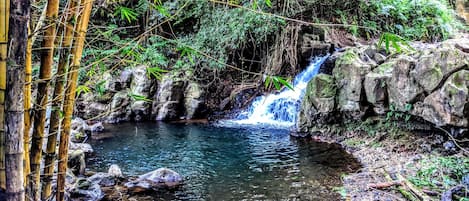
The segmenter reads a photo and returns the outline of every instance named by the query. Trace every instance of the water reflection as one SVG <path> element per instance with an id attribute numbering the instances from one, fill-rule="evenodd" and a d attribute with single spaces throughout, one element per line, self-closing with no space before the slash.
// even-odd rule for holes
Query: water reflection
<path id="1" fill-rule="evenodd" d="M 110 130 L 115 137 L 91 141 L 97 153 L 92 162 L 90 169 L 104 171 L 112 164 L 118 164 L 126 175 L 138 175 L 162 167 L 167 167 L 180 173 L 185 179 L 185 183 L 181 189 L 170 194 L 177 200 L 267 200 L 290 199 L 309 200 L 313 199 L 336 200 L 340 196 L 331 188 L 340 185 L 340 174 L 356 167 L 356 161 L 337 146 L 305 140 L 290 139 L 287 130 L 263 129 L 219 128 L 207 126 L 155 123 L 114 125 Z"/>

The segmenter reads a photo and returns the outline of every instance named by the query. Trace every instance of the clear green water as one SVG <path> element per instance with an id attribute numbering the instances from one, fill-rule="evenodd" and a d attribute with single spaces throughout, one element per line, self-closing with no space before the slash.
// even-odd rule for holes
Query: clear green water
<path id="1" fill-rule="evenodd" d="M 185 178 L 184 184 L 177 190 L 165 193 L 159 199 L 170 200 L 321 200 L 339 200 L 340 196 L 334 188 L 341 185 L 340 175 L 358 168 L 355 160 L 336 145 L 315 142 L 311 140 L 290 138 L 288 130 L 240 128 L 222 128 L 205 125 L 193 125 L 156 123 L 124 124 L 107 126 L 111 137 L 91 141 L 96 153 L 95 157 L 90 162 L 89 168 L 96 171 L 106 171 L 111 164 L 118 164 L 126 176 L 137 175 L 151 171 L 161 167 L 165 167 L 175 170 Z"/>

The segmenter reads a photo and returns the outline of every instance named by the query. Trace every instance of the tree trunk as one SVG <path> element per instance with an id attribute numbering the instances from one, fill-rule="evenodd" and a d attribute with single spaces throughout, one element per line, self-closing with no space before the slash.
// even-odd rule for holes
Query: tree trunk
<path id="1" fill-rule="evenodd" d="M 75 0 L 71 0 L 68 5 L 65 15 L 62 22 L 64 31 L 63 32 L 64 34 L 62 38 L 62 47 L 59 54 L 59 63 L 57 69 L 54 91 L 52 104 L 52 108 L 50 120 L 49 134 L 47 142 L 47 146 L 44 165 L 45 164 L 41 199 L 46 201 L 51 195 L 51 190 L 52 178 L 54 171 L 54 160 L 56 155 L 57 135 L 59 132 L 61 106 L 63 102 L 63 96 L 64 84 L 66 80 L 65 72 L 67 64 L 68 66 L 71 45 L 75 28 L 75 23 L 71 19 L 75 19 L 76 9 L 77 9 Z"/>
<path id="2" fill-rule="evenodd" d="M 0 189 L 6 189 L 5 166 L 5 162 L 4 131 L 4 118 L 5 112 L 4 114 L 5 109 L 4 105 L 5 101 L 6 77 L 6 69 L 7 53 L 8 31 L 9 7 L 9 0 L 0 0 Z"/>
<path id="3" fill-rule="evenodd" d="M 82 0 L 82 4 L 84 7 L 82 14 L 80 16 L 78 23 L 78 28 L 75 39 L 74 45 L 72 49 L 72 56 L 73 56 L 69 71 L 70 75 L 67 85 L 65 93 L 64 108 L 64 119 L 62 123 L 62 130 L 60 135 L 59 154 L 58 174 L 57 183 L 57 201 L 62 201 L 64 198 L 64 193 L 65 181 L 68 157 L 68 152 L 69 138 L 71 126 L 71 121 L 73 113 L 73 109 L 75 100 L 76 90 L 78 75 L 78 71 L 80 66 L 80 62 L 83 50 L 86 34 L 87 29 L 92 7 L 93 0 Z"/>
<path id="4" fill-rule="evenodd" d="M 23 153 L 24 111 L 24 98 L 23 93 L 24 91 L 25 55 L 27 43 L 28 29 L 27 25 L 30 15 L 30 0 L 11 0 L 10 7 L 11 14 L 9 20 L 9 30 L 8 34 L 9 40 L 8 64 L 5 103 L 5 156 L 6 178 L 6 201 L 23 201 L 24 197 Z"/>
<path id="5" fill-rule="evenodd" d="M 46 21 L 47 29 L 45 30 L 41 54 L 41 62 L 38 88 L 34 110 L 34 124 L 30 155 L 31 171 L 31 179 L 30 177 L 31 190 L 34 195 L 34 200 L 40 200 L 40 167 L 42 156 L 42 150 L 46 118 L 46 113 L 48 105 L 48 90 L 50 86 L 50 82 L 52 70 L 54 51 L 54 44 L 56 36 L 56 22 L 58 14 L 59 0 L 48 0 L 46 16 Z"/>

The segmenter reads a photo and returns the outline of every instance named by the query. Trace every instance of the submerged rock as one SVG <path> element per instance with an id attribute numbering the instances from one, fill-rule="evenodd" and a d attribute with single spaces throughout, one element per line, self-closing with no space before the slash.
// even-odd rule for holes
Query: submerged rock
<path id="1" fill-rule="evenodd" d="M 160 168 L 153 171 L 142 175 L 138 177 L 135 181 L 128 182 L 124 185 L 129 189 L 130 192 L 135 193 L 145 192 L 150 191 L 161 188 L 172 188 L 176 187 L 182 183 L 182 177 L 176 172 L 172 170 L 165 168 Z"/>

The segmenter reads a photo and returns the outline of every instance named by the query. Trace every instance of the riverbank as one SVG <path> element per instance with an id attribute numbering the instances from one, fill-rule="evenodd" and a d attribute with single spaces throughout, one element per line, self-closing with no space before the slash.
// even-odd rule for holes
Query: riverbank
<path id="1" fill-rule="evenodd" d="M 469 159 L 464 151 L 455 151 L 455 144 L 445 140 L 446 136 L 425 133 L 409 132 L 402 130 L 390 130 L 373 134 L 368 133 L 359 129 L 350 129 L 340 134 L 322 133 L 311 138 L 316 140 L 340 144 L 362 164 L 362 168 L 352 174 L 342 175 L 343 186 L 336 189 L 344 200 L 452 200 L 466 200 L 469 192 L 464 192 L 463 187 L 468 187 L 469 171 Z"/>

